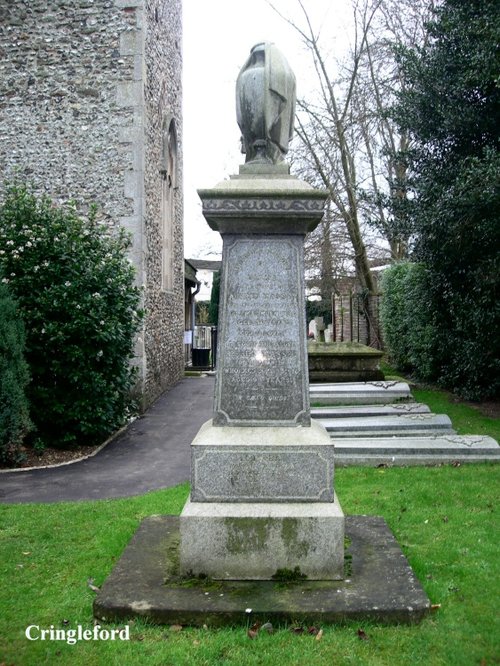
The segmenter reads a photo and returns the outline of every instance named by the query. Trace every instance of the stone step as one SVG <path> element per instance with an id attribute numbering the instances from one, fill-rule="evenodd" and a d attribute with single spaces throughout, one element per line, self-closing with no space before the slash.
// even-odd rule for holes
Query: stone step
<path id="1" fill-rule="evenodd" d="M 443 462 L 478 462 L 483 461 L 500 462 L 500 446 L 493 438 L 486 436 L 464 435 L 449 434 L 441 436 L 373 438 L 369 437 L 341 438 L 335 442 L 335 462 L 336 466 L 357 465 L 433 465 Z"/>
<path id="2" fill-rule="evenodd" d="M 328 405 L 350 405 L 361 404 L 368 405 L 393 403 L 399 401 L 408 401 L 412 399 L 410 389 L 407 383 L 394 381 L 378 381 L 374 382 L 336 383 L 310 385 L 310 398 L 311 404 Z"/>
<path id="3" fill-rule="evenodd" d="M 318 407 L 311 409 L 311 417 L 315 419 L 340 418 L 367 417 L 375 416 L 394 415 L 426 413 L 430 413 L 430 408 L 425 404 L 414 402 L 400 402 L 402 403 L 369 405 L 335 406 Z"/>
<path id="4" fill-rule="evenodd" d="M 341 418 L 323 418 L 319 419 L 330 434 L 332 438 L 364 436 L 377 437 L 395 435 L 402 437 L 412 436 L 413 434 L 423 435 L 427 433 L 434 434 L 454 434 L 451 421 L 447 415 L 437 415 L 430 413 L 418 413 L 416 414 L 404 414 L 393 416 L 389 415 Z"/>

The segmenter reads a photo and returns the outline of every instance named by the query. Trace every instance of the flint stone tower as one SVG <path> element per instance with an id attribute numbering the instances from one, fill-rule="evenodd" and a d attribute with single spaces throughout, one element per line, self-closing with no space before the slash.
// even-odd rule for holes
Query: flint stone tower
<path id="1" fill-rule="evenodd" d="M 204 424 L 191 445 L 191 495 L 180 517 L 180 573 L 210 576 L 217 579 L 271 579 L 280 569 L 298 569 L 310 579 L 329 580 L 343 578 L 344 515 L 333 490 L 334 448 L 324 427 L 310 419 L 306 336 L 303 247 L 305 235 L 320 222 L 327 194 L 290 175 L 284 156 L 288 148 L 295 101 L 295 78 L 284 57 L 273 44 L 259 44 L 254 47 L 237 81 L 237 114 L 246 161 L 238 174 L 210 189 L 199 191 L 207 224 L 223 236 L 223 248 L 218 361 L 213 419 Z"/>
<path id="2" fill-rule="evenodd" d="M 140 371 L 140 391 L 145 406 L 183 376 L 184 360 L 183 340 L 184 318 L 183 235 L 182 225 L 181 0 L 18 0 L 0 3 L 0 171 L 2 179 L 18 177 L 31 182 L 37 192 L 47 194 L 60 203 L 72 198 L 83 215 L 93 201 L 100 205 L 99 220 L 111 228 L 121 225 L 133 234 L 133 246 L 130 257 L 137 270 L 137 282 L 144 287 L 145 322 L 136 347 L 136 362 Z"/>

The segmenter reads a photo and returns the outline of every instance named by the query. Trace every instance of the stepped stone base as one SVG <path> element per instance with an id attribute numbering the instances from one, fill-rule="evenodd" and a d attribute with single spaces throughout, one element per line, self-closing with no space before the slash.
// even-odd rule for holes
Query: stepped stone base
<path id="1" fill-rule="evenodd" d="M 281 568 L 293 571 L 296 567 L 311 580 L 334 580 L 343 578 L 344 544 L 344 515 L 336 497 L 334 502 L 292 503 L 217 503 L 187 502 L 180 517 L 181 544 L 180 549 L 180 575 L 208 576 L 214 579 L 237 580 L 270 580 Z"/>
<path id="2" fill-rule="evenodd" d="M 179 518 L 175 516 L 150 516 L 143 521 L 94 601 L 94 615 L 100 621 L 121 621 L 126 618 L 141 617 L 157 623 L 216 627 L 221 626 L 245 625 L 258 621 L 280 625 L 290 622 L 313 625 L 351 620 L 390 623 L 416 623 L 430 612 L 430 602 L 384 520 L 380 517 L 350 516 L 345 518 L 346 535 L 350 544 L 346 552 L 346 576 L 342 581 L 303 581 L 285 584 L 272 581 L 218 581 L 186 579 L 179 576 L 178 564 L 179 550 Z"/>

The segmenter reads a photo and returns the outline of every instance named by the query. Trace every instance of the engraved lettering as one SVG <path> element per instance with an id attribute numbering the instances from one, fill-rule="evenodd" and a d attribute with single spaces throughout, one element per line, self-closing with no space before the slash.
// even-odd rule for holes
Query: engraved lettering
<path id="1" fill-rule="evenodd" d="M 232 422 L 258 421 L 273 422 L 293 422 L 297 415 L 305 410 L 307 380 L 302 373 L 306 366 L 304 336 L 301 327 L 306 325 L 299 305 L 302 286 L 300 272 L 302 239 L 291 240 L 283 237 L 249 239 L 240 237 L 228 244 L 223 279 L 222 325 L 219 334 L 224 353 L 218 371 L 216 398 L 216 410 L 223 411 Z"/>

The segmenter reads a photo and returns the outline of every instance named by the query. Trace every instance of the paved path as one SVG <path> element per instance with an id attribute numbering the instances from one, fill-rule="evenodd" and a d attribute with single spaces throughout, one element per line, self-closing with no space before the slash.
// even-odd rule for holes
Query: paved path
<path id="1" fill-rule="evenodd" d="M 158 399 L 150 409 L 93 458 L 60 467 L 4 473 L 0 474 L 0 503 L 52 502 L 127 497 L 174 485 L 188 480 L 190 476 L 190 444 L 202 423 L 211 418 L 213 405 L 214 377 L 194 377 L 184 379 Z"/>

